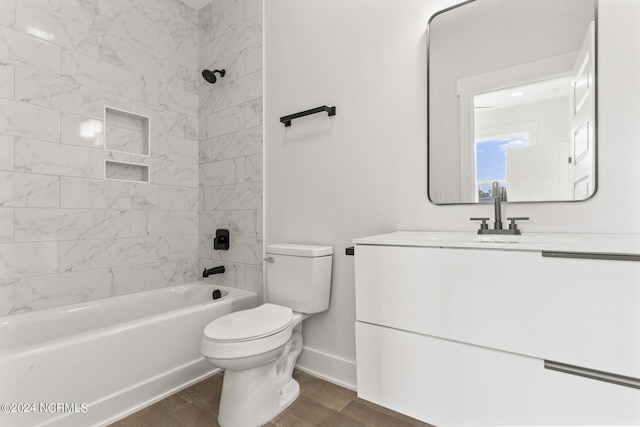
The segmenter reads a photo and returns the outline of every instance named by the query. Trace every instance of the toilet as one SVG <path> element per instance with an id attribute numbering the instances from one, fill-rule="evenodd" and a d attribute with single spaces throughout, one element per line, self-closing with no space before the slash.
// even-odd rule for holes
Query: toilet
<path id="1" fill-rule="evenodd" d="M 267 245 L 265 263 L 266 270 L 265 303 L 256 308 L 234 312 L 216 319 L 205 327 L 201 343 L 201 354 L 214 366 L 225 369 L 218 419 L 219 424 L 223 427 L 255 427 L 268 423 L 296 399 L 300 392 L 299 384 L 291 377 L 296 360 L 302 349 L 301 322 L 313 314 L 328 310 L 329 303 L 333 248 L 328 246 L 292 244 L 285 243 Z"/>

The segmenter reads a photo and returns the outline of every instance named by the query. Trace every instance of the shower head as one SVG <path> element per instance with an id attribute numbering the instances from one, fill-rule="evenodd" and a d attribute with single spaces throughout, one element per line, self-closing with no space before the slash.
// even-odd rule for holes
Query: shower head
<path id="1" fill-rule="evenodd" d="M 202 71 L 202 75 L 205 80 L 210 83 L 213 84 L 215 83 L 217 79 L 216 78 L 215 73 L 218 73 L 220 77 L 224 77 L 225 73 L 224 69 L 220 70 L 216 70 L 212 71 L 206 69 Z"/>

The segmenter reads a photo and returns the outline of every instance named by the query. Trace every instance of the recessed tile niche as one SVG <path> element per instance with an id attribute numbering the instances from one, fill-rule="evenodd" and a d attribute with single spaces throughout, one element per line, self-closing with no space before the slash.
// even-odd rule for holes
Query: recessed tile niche
<path id="1" fill-rule="evenodd" d="M 141 182 L 149 182 L 149 165 L 140 164 L 111 160 L 105 160 L 105 178 L 108 179 Z"/>
<path id="2" fill-rule="evenodd" d="M 105 106 L 105 114 L 104 119 L 105 125 L 104 146 L 106 150 L 140 156 L 149 156 L 150 150 L 150 121 L 149 117 L 134 113 Z M 105 178 L 141 182 L 149 182 L 149 165 L 116 160 L 105 160 Z"/>
<path id="3" fill-rule="evenodd" d="M 132 154 L 149 156 L 149 118 L 138 114 L 116 109 L 109 107 L 105 107 L 105 147 L 107 150 L 124 152 Z"/>

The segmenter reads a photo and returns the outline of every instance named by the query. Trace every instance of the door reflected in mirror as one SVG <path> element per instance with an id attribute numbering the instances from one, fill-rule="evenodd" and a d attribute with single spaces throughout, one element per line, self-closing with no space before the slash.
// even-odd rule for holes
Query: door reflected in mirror
<path id="1" fill-rule="evenodd" d="M 553 201 L 576 201 L 588 199 L 596 190 L 595 107 L 595 0 L 474 0 L 442 11 L 433 16 L 429 24 L 428 80 L 429 96 L 429 199 L 436 204 L 480 203 L 492 200 L 491 187 L 495 180 L 505 189 L 508 202 Z"/>

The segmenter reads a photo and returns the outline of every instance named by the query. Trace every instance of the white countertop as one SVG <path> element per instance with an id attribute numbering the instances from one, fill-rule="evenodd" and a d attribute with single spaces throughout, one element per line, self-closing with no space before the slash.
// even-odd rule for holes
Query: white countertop
<path id="1" fill-rule="evenodd" d="M 427 247 L 465 248 L 523 251 L 544 251 L 640 255 L 640 234 L 579 234 L 549 233 L 545 234 L 529 233 L 518 235 L 506 235 L 486 234 L 480 235 L 468 232 L 416 231 L 398 231 L 390 233 L 354 239 L 353 243 L 357 245 L 373 245 Z"/>

